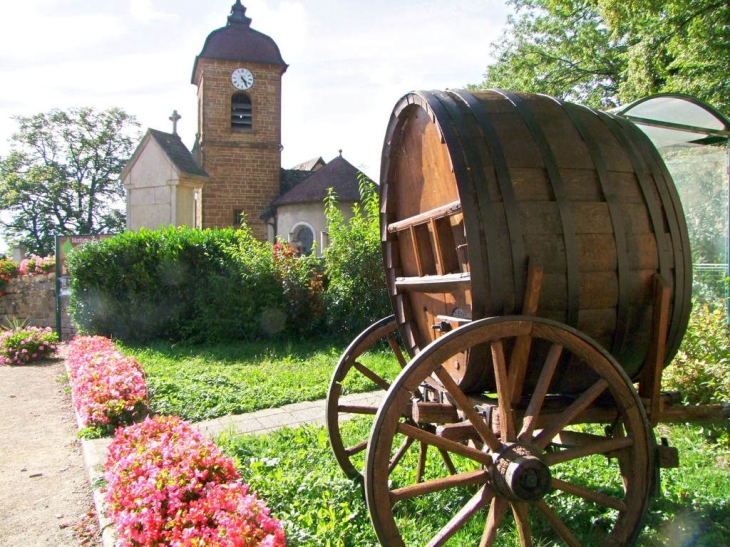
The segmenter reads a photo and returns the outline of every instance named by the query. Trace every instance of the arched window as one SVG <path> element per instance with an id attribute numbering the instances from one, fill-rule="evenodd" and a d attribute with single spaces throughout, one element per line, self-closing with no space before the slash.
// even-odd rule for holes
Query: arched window
<path id="1" fill-rule="evenodd" d="M 294 230 L 292 243 L 297 246 L 302 255 L 310 255 L 312 251 L 314 240 L 314 233 L 311 227 L 305 224 L 301 224 Z"/>
<path id="2" fill-rule="evenodd" d="M 241 92 L 233 94 L 231 101 L 231 128 L 235 130 L 251 130 L 253 123 L 252 103 L 250 97 L 245 93 Z"/>

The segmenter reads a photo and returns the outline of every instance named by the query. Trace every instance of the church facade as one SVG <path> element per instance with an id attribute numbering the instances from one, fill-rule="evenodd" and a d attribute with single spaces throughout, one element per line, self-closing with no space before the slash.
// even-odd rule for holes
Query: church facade
<path id="1" fill-rule="evenodd" d="M 272 241 L 279 238 L 292 242 L 306 252 L 312 247 L 310 240 L 316 241 L 320 253 L 326 243 L 322 184 L 330 184 L 338 194 L 341 207 L 346 214 L 357 199 L 358 171 L 340 156 L 331 161 L 331 167 L 319 158 L 309 168 L 281 169 L 281 112 L 282 78 L 288 67 L 273 39 L 253 29 L 245 7 L 235 0 L 225 26 L 210 33 L 194 63 L 191 81 L 197 88 L 197 136 L 192 152 L 184 148 L 176 131 L 176 112 L 172 117 L 174 132 L 169 134 L 150 129 L 122 174 L 127 194 L 127 229 L 152 228 L 171 224 L 207 228 L 238 227 L 243 219 L 257 238 Z M 292 192 L 297 185 L 303 185 L 301 190 Z"/>

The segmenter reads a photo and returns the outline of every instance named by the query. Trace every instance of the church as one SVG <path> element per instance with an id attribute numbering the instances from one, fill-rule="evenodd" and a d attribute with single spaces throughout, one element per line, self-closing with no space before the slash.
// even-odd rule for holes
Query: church
<path id="1" fill-rule="evenodd" d="M 282 78 L 288 67 L 273 39 L 253 29 L 240 0 L 235 0 L 225 26 L 210 33 L 193 65 L 191 83 L 197 87 L 197 134 L 193 149 L 189 151 L 177 133 L 177 122 L 180 118 L 176 111 L 171 116 L 172 134 L 149 128 L 121 174 L 127 198 L 127 229 L 136 230 L 142 227 L 153 229 L 168 225 L 208 228 L 236 227 L 245 221 L 258 239 L 274 242 L 279 237 L 308 255 L 315 247 L 319 256 L 328 243 L 323 201 L 330 188 L 338 195 L 338 204 L 346 219 L 352 215 L 352 206 L 359 198 L 359 171 L 340 154 L 327 163 L 320 156 L 286 170 L 281 167 L 281 112 Z"/>

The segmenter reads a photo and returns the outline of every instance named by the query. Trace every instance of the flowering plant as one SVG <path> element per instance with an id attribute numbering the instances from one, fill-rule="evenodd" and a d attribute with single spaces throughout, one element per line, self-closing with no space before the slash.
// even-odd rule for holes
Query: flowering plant
<path id="1" fill-rule="evenodd" d="M 100 428 L 111 432 L 115 427 L 132 423 L 144 417 L 148 410 L 146 383 L 141 365 L 134 358 L 125 356 L 117 350 L 112 341 L 107 338 L 99 336 L 77 336 L 69 344 L 66 361 L 69 369 L 74 405 L 86 427 Z"/>
<path id="2" fill-rule="evenodd" d="M 18 273 L 18 265 L 15 261 L 4 259 L 0 259 L 0 296 L 1 296 L 10 279 L 17 277 Z"/>
<path id="3" fill-rule="evenodd" d="M 224 456 L 219 448 L 178 417 L 159 416 L 119 430 L 109 447 L 106 465 L 107 490 L 105 495 L 110 517 L 115 525 L 123 547 L 197 546 L 244 547 L 285 547 L 284 533 L 279 521 L 271 517 L 264 503 L 248 492 L 248 487 L 238 482 L 240 478 L 231 459 Z"/>
<path id="4" fill-rule="evenodd" d="M 41 257 L 32 254 L 31 256 L 21 261 L 17 271 L 21 275 L 30 275 L 52 273 L 55 269 L 55 256 Z"/>
<path id="5" fill-rule="evenodd" d="M 57 351 L 58 336 L 50 328 L 28 327 L 20 327 L 7 330 L 0 334 L 0 364 L 21 365 L 49 357 Z"/>

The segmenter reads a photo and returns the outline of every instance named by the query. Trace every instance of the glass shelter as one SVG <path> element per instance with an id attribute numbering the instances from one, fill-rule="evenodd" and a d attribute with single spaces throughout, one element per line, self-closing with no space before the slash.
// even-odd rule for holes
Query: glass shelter
<path id="1" fill-rule="evenodd" d="M 730 177 L 730 120 L 713 107 L 691 96 L 671 94 L 646 97 L 612 112 L 631 121 L 646 133 L 662 156 L 676 184 L 685 213 L 692 250 L 693 274 L 693 298 L 704 301 L 726 298 L 726 305 L 730 305 L 725 278 L 729 278 L 730 228 L 728 220 Z"/>

